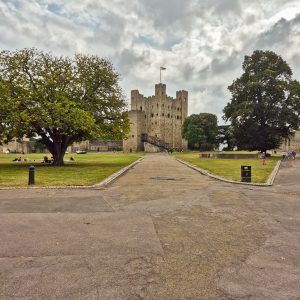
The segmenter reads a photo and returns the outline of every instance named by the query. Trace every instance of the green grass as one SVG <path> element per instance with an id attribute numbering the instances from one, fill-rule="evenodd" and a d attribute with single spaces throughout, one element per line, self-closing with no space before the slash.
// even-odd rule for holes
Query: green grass
<path id="1" fill-rule="evenodd" d="M 188 152 L 186 153 L 175 153 L 173 154 L 175 157 L 185 161 L 202 169 L 204 169 L 213 174 L 232 180 L 237 181 L 241 181 L 241 166 L 252 166 L 252 182 L 257 183 L 265 183 L 273 170 L 279 159 L 279 157 L 275 157 L 267 158 L 267 165 L 263 167 L 260 158 L 248 159 L 225 159 L 203 158 L 199 158 L 199 152 Z M 248 152 L 234 152 L 237 153 L 250 153 Z"/>
<path id="2" fill-rule="evenodd" d="M 41 161 L 45 155 L 51 158 L 51 155 L 43 154 L 0 154 L 0 187 L 23 187 L 28 185 L 28 169 L 29 165 L 33 165 L 36 167 L 35 172 L 35 186 L 50 186 L 91 185 L 97 183 L 126 166 L 133 162 L 142 156 L 144 154 L 138 153 L 106 152 L 108 153 L 90 153 L 78 155 L 73 153 L 65 155 L 66 164 L 62 167 L 55 167 L 42 164 Z M 13 158 L 22 156 L 24 158 L 29 158 L 30 162 L 12 162 Z M 75 157 L 75 162 L 68 162 L 71 156 Z"/>

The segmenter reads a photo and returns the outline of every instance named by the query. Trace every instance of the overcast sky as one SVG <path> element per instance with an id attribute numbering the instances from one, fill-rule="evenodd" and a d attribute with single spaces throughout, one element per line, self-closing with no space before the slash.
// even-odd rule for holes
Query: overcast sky
<path id="1" fill-rule="evenodd" d="M 245 55 L 249 55 L 256 49 L 273 50 L 287 61 L 293 70 L 294 78 L 300 80 L 300 0 L 131 0 L 0 0 L 0 49 L 14 50 L 29 47 L 35 47 L 58 54 L 71 56 L 77 52 L 102 56 L 110 59 L 122 78 L 121 85 L 128 99 L 132 89 L 137 89 L 146 96 L 154 95 L 154 84 L 159 82 L 159 69 L 161 65 L 167 68 L 163 73 L 163 83 L 167 84 L 167 94 L 175 98 L 175 91 L 184 89 L 189 92 L 189 113 L 211 112 L 217 114 L 221 122 L 222 109 L 230 99 L 230 94 L 227 90 L 227 86 L 242 73 L 241 65 Z"/>

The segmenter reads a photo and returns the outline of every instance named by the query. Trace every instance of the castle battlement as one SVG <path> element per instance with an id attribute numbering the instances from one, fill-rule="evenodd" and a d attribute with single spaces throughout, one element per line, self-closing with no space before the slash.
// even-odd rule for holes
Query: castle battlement
<path id="1" fill-rule="evenodd" d="M 155 85 L 155 95 L 146 97 L 137 90 L 131 90 L 131 110 L 129 113 L 131 127 L 128 139 L 124 141 L 124 151 L 139 151 L 143 150 L 143 145 L 142 136 L 147 136 L 161 141 L 170 148 L 179 148 L 186 149 L 187 145 L 186 141 L 182 137 L 182 126 L 187 115 L 188 111 L 188 92 L 183 90 L 176 92 L 176 98 L 171 97 L 166 94 L 166 85 L 161 83 Z"/>

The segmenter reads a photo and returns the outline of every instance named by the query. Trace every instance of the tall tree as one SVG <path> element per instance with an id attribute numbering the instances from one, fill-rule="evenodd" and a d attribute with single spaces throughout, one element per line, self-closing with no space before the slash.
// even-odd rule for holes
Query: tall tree
<path id="1" fill-rule="evenodd" d="M 202 113 L 198 114 L 194 114 L 186 118 L 184 124 L 183 123 L 182 135 L 188 142 L 190 149 L 198 149 L 202 151 L 214 149 L 217 144 L 216 138 L 218 131 L 217 120 L 217 116 L 213 114 L 207 113 Z"/>
<path id="2" fill-rule="evenodd" d="M 125 110 L 126 104 L 118 83 L 120 77 L 115 71 L 110 61 L 99 57 L 77 54 L 74 58 L 58 57 L 33 49 L 24 49 L 16 52 L 2 51 L 0 55 L 0 138 L 10 139 L 15 136 L 21 138 L 25 135 L 29 137 L 38 136 L 53 156 L 55 166 L 63 165 L 63 158 L 67 147 L 73 143 L 88 139 L 107 138 L 121 139 L 128 132 L 129 124 L 127 114 Z"/>
<path id="3" fill-rule="evenodd" d="M 221 125 L 219 126 L 218 127 L 218 131 L 217 140 L 218 144 L 222 144 L 227 146 L 222 150 L 233 150 L 237 144 L 237 142 L 234 136 L 232 126 L 228 125 Z"/>
<path id="4" fill-rule="evenodd" d="M 232 95 L 231 100 L 224 109 L 224 119 L 230 121 L 234 130 L 234 134 L 237 140 L 238 149 L 267 151 L 265 150 L 278 148 L 281 142 L 282 138 L 286 138 L 291 134 L 291 130 L 299 128 L 300 100 L 300 85 L 296 80 L 292 80 L 292 71 L 286 61 L 272 51 L 261 51 L 257 50 L 250 56 L 246 56 L 243 65 L 244 72 L 241 77 L 237 79 L 228 87 Z"/>

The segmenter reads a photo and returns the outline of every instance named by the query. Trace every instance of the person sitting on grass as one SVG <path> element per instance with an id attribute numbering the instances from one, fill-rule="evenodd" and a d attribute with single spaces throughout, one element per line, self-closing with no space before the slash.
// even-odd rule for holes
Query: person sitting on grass
<path id="1" fill-rule="evenodd" d="M 51 164 L 52 162 L 52 160 L 49 160 L 48 156 L 44 156 L 42 163 L 44 163 Z"/>

